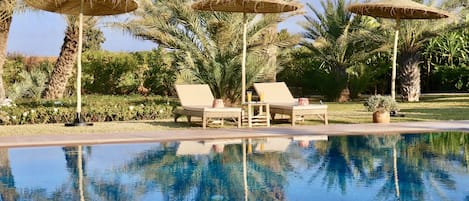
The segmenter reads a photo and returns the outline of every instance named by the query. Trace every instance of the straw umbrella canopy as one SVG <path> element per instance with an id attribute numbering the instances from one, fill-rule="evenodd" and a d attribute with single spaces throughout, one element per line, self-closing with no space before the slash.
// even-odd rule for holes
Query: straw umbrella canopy
<path id="1" fill-rule="evenodd" d="M 409 0 L 381 0 L 379 1 L 364 3 L 358 3 L 352 4 L 347 8 L 349 11 L 357 14 L 383 18 L 391 18 L 396 20 L 395 35 L 393 54 L 392 74 L 391 83 L 391 95 L 394 100 L 395 98 L 395 87 L 396 73 L 397 51 L 397 47 L 400 24 L 400 19 L 435 19 L 446 18 L 450 15 L 441 10 L 431 7 Z"/>
<path id="2" fill-rule="evenodd" d="M 66 126 L 72 126 L 93 125 L 88 123 L 84 123 L 81 119 L 81 56 L 82 48 L 83 26 L 83 15 L 92 16 L 100 16 L 120 14 L 132 11 L 138 8 L 138 4 L 133 0 L 39 0 L 24 0 L 28 5 L 35 8 L 52 12 L 70 15 L 79 15 L 79 39 L 78 44 L 77 67 L 77 81 L 76 85 L 77 91 L 77 99 L 76 118 L 74 122 L 66 124 Z"/>
<path id="3" fill-rule="evenodd" d="M 247 20 L 246 13 L 278 13 L 295 11 L 299 9 L 300 5 L 296 3 L 291 2 L 287 2 L 280 0 L 202 0 L 191 5 L 192 8 L 198 10 L 212 11 L 233 12 L 239 12 L 243 13 L 243 41 L 242 64 L 242 79 L 241 77 L 242 87 L 241 101 L 243 104 L 246 100 L 245 98 L 246 88 L 246 49 L 247 41 L 246 37 L 247 33 Z"/>

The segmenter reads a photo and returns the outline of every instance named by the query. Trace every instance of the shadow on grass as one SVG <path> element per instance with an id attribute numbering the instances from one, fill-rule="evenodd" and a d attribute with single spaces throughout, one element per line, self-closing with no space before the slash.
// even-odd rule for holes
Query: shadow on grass
<path id="1" fill-rule="evenodd" d="M 406 117 L 433 120 L 464 120 L 469 119 L 469 107 L 455 107 L 450 109 L 446 108 L 421 108 L 403 109 L 399 112 L 407 114 L 406 115 Z"/>
<path id="2" fill-rule="evenodd" d="M 144 122 L 152 126 L 156 126 L 170 128 L 193 128 L 191 127 L 198 128 L 196 127 L 202 128 L 202 123 L 201 119 L 193 118 L 190 124 L 187 120 L 183 118 L 178 120 L 178 122 L 170 121 L 162 121 L 164 122 L 159 121 L 149 122 Z M 224 126 L 222 126 L 218 123 L 210 123 L 206 126 L 209 128 L 235 128 L 238 126 L 237 125 L 234 121 L 225 119 L 227 120 L 224 121 Z M 140 122 L 135 122 L 138 123 Z"/>
<path id="3" fill-rule="evenodd" d="M 179 119 L 178 122 L 170 121 L 160 122 L 156 121 L 152 122 L 133 122 L 136 123 L 144 123 L 152 126 L 156 126 L 170 128 L 202 128 L 202 124 L 201 120 L 196 118 L 190 123 L 185 119 Z M 209 128 L 237 128 L 237 123 L 233 120 L 225 119 L 223 127 L 218 123 L 210 123 L 206 126 Z M 280 127 L 291 127 L 291 122 L 287 119 L 276 119 L 271 121 L 271 126 Z M 295 126 L 310 125 L 324 125 L 323 120 L 311 119 L 306 119 L 305 122 L 297 122 Z M 242 127 L 244 128 L 248 126 L 243 124 Z M 264 126 L 253 126 L 256 127 L 266 127 Z M 333 122 L 336 123 L 340 123 L 342 122 Z M 344 124 L 348 122 L 343 122 Z"/>
<path id="4" fill-rule="evenodd" d="M 192 126 L 186 122 L 176 122 L 172 121 L 164 122 L 158 122 L 154 121 L 156 122 L 145 122 L 145 124 L 148 124 L 152 126 L 156 126 L 170 128 L 188 128 Z"/>
<path id="5" fill-rule="evenodd" d="M 465 103 L 469 103 L 469 95 L 448 96 L 441 95 L 443 96 L 438 96 L 422 97 L 421 96 L 420 101 L 425 102 L 437 102 L 441 103 L 446 102 L 456 102 Z"/>

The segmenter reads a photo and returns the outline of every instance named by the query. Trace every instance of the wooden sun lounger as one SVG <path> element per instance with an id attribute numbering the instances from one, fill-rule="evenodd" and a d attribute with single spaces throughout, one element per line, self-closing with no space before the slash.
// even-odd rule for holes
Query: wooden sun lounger
<path id="1" fill-rule="evenodd" d="M 214 98 L 208 85 L 198 84 L 192 85 L 176 85 L 176 90 L 179 98 L 181 102 L 182 108 L 178 109 L 174 112 L 175 116 L 175 123 L 179 117 L 183 115 L 187 116 L 188 122 L 191 123 L 191 117 L 202 117 L 202 127 L 205 129 L 210 118 L 218 118 L 222 120 L 220 125 L 223 125 L 223 119 L 228 118 L 233 118 L 237 123 L 238 128 L 241 127 L 241 108 L 226 107 L 218 108 L 213 108 L 212 105 Z"/>
<path id="2" fill-rule="evenodd" d="M 327 109 L 327 105 L 320 104 L 298 105 L 297 101 L 293 97 L 288 88 L 284 82 L 274 82 L 272 83 L 254 83 L 254 87 L 257 93 L 259 94 L 263 93 L 264 99 L 265 102 L 269 103 L 270 107 L 270 113 L 273 120 L 276 114 L 284 114 L 290 116 L 291 125 L 294 126 L 297 120 L 304 120 L 304 116 L 311 115 L 316 115 L 323 121 L 326 126 L 328 124 Z"/>

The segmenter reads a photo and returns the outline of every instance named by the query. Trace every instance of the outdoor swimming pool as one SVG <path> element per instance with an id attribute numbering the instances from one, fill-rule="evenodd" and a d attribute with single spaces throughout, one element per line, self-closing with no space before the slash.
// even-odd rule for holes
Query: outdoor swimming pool
<path id="1" fill-rule="evenodd" d="M 337 137 L 317 136 L 302 136 L 286 138 L 262 138 L 171 142 L 135 144 L 119 144 L 61 147 L 0 148 L 0 201 L 22 200 L 195 200 L 291 200 L 469 200 L 469 133 L 446 133 L 375 136 L 341 136 Z"/>

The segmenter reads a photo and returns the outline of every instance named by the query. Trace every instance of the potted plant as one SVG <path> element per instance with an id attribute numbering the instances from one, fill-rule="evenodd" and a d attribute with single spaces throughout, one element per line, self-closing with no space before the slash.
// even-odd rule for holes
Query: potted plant
<path id="1" fill-rule="evenodd" d="M 393 111 L 397 111 L 398 109 L 397 102 L 390 96 L 372 95 L 374 96 L 370 96 L 364 104 L 368 111 L 373 112 L 373 122 L 376 123 L 389 123 L 390 121 L 390 112 Z"/>

